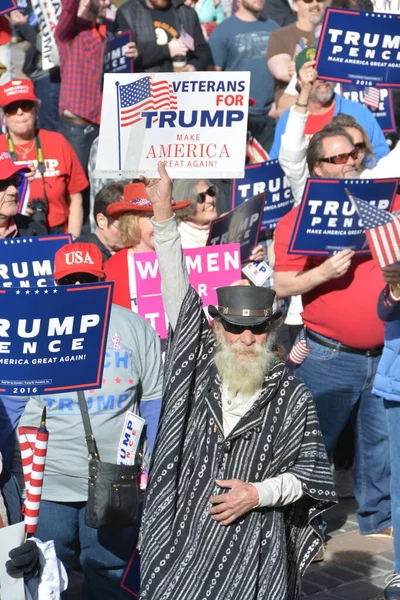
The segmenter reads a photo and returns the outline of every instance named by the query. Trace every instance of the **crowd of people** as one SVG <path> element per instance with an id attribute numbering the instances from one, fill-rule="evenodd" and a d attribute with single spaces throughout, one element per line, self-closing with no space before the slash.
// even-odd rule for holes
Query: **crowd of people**
<path id="1" fill-rule="evenodd" d="M 29 397 L 0 395 L 0 528 L 19 521 L 25 486 L 16 426 L 37 426 L 45 406 L 50 434 L 37 533 L 41 541 L 54 540 L 56 554 L 68 573 L 79 564 L 83 574 L 83 600 L 127 599 L 140 592 L 141 600 L 296 600 L 301 595 L 301 577 L 313 560 L 324 560 L 326 512 L 341 497 L 355 496 L 360 534 L 394 539 L 394 573 L 383 592 L 385 600 L 400 600 L 400 447 L 396 424 L 400 411 L 399 337 L 400 265 L 380 268 L 371 256 L 357 256 L 347 248 L 327 258 L 294 255 L 288 247 L 307 178 L 370 179 L 400 178 L 400 94 L 391 90 L 396 131 L 385 136 L 371 107 L 345 98 L 336 83 L 319 79 L 314 60 L 327 0 L 127 0 L 114 5 L 108 0 L 62 0 L 52 38 L 52 67 L 45 69 L 42 42 L 44 24 L 35 2 L 18 0 L 18 8 L 0 17 L 0 239 L 70 233 L 74 242 L 59 249 L 54 260 L 54 282 L 59 286 L 114 280 L 114 292 L 101 388 L 85 392 L 88 415 L 101 459 L 113 464 L 127 413 L 139 414 L 145 422 L 138 455 L 137 519 L 125 526 L 87 524 L 88 470 L 85 421 L 76 392 Z M 190 285 L 182 249 L 205 247 L 213 220 L 230 210 L 230 180 L 213 179 L 171 179 L 163 163 L 158 164 L 159 179 L 115 180 L 100 179 L 95 174 L 102 101 L 104 43 L 116 33 L 130 30 L 132 38 L 123 51 L 134 62 L 134 73 L 232 71 L 251 72 L 246 163 L 255 163 L 277 158 L 291 186 L 295 205 L 252 251 L 251 261 L 267 261 L 273 270 L 273 288 L 252 286 L 246 278 L 217 290 L 218 304 L 204 313 L 200 297 Z M 133 256 L 141 252 L 157 253 L 164 305 L 171 330 L 164 355 L 154 328 L 139 315 Z M 43 567 L 36 545 L 30 540 L 12 551 L 6 569 L 12 577 L 23 577 L 34 599 Z M 400 14 L 399 0 L 331 0 L 334 7 Z M 26 53 L 22 77 L 17 78 L 12 58 L 12 43 L 23 40 Z M 289 363 L 286 356 L 301 338 L 308 348 L 300 364 Z M 79 254 L 88 257 L 84 264 L 72 257 Z M 392 211 L 400 209 L 398 194 Z"/>

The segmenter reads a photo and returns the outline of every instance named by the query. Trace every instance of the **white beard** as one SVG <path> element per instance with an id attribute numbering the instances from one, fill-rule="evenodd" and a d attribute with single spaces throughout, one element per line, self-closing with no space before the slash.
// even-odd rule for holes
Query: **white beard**
<path id="1" fill-rule="evenodd" d="M 251 396 L 261 389 L 265 375 L 267 375 L 276 359 L 276 355 L 272 350 L 276 335 L 271 331 L 264 345 L 256 344 L 247 346 L 240 342 L 230 345 L 226 341 L 222 333 L 216 331 L 216 335 L 218 344 L 214 359 L 218 372 L 221 377 L 223 385 L 226 385 L 233 394 L 247 397 Z"/>

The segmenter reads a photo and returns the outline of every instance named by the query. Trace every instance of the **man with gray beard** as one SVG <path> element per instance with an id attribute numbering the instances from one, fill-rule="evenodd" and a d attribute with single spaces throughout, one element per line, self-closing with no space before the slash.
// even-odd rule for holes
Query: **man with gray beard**
<path id="1" fill-rule="evenodd" d="M 171 206 L 172 186 L 163 163 L 159 163 L 160 180 L 143 180 L 154 211 L 154 238 L 162 281 L 163 300 L 171 327 L 165 362 L 163 407 L 151 469 L 141 536 L 141 600 L 204 600 L 295 600 L 300 597 L 300 578 L 323 544 L 316 516 L 334 504 L 336 497 L 312 397 L 306 386 L 290 374 L 278 354 L 274 338 L 281 314 L 273 309 L 274 290 L 241 285 L 217 289 L 218 305 L 209 307 L 209 313 L 214 319 L 214 328 L 209 324 L 198 295 L 190 286 L 175 219 Z"/>

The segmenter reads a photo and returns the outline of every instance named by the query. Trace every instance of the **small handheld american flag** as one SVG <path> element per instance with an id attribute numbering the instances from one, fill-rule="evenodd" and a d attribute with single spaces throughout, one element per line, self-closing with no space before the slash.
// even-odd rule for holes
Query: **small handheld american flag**
<path id="1" fill-rule="evenodd" d="M 254 137 L 250 137 L 247 143 L 246 150 L 246 155 L 248 159 L 251 164 L 256 164 L 268 161 L 270 156 L 268 154 L 261 145 Z"/>
<path id="2" fill-rule="evenodd" d="M 26 490 L 26 499 L 24 505 L 23 512 L 25 519 L 25 530 L 26 534 L 32 534 L 36 532 L 38 522 L 42 489 L 49 435 L 46 425 L 46 408 L 44 408 L 42 414 L 41 422 L 39 428 L 25 426 L 20 426 L 18 429 L 21 451 L 23 472 Z"/>
<path id="3" fill-rule="evenodd" d="M 387 266 L 400 260 L 400 221 L 398 217 L 384 210 L 378 209 L 373 205 L 350 194 L 349 190 L 344 190 L 355 207 L 362 220 L 370 250 L 372 255 L 378 262 L 381 267 Z"/>
<path id="4" fill-rule="evenodd" d="M 374 109 L 378 109 L 379 108 L 380 100 L 380 93 L 379 89 L 371 87 L 369 87 L 364 89 L 364 104 Z"/>
<path id="5" fill-rule="evenodd" d="M 311 350 L 312 349 L 307 347 L 307 343 L 306 328 L 303 327 L 299 333 L 291 350 L 288 358 L 292 363 L 296 365 L 300 365 L 305 359 Z"/>

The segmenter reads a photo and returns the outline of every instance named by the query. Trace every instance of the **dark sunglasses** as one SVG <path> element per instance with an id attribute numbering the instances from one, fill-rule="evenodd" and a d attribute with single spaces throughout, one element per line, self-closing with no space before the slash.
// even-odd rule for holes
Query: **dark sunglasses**
<path id="1" fill-rule="evenodd" d="M 214 186 L 210 186 L 206 191 L 198 194 L 197 201 L 198 204 L 204 204 L 206 200 L 206 196 L 215 197 L 217 194 L 216 190 Z"/>
<path id="2" fill-rule="evenodd" d="M 336 155 L 332 157 L 329 157 L 323 158 L 319 161 L 333 164 L 337 165 L 341 164 L 345 164 L 349 158 L 350 157 L 354 160 L 358 157 L 359 149 L 356 147 L 350 152 Z"/>
<path id="3" fill-rule="evenodd" d="M 356 148 L 360 151 L 365 151 L 367 146 L 365 142 L 359 142 L 354 144 L 355 148 Z"/>
<path id="4" fill-rule="evenodd" d="M 21 185 L 23 179 L 23 175 L 19 174 L 17 174 L 12 177 L 8 179 L 4 180 L 0 180 L 0 191 L 6 191 L 9 186 L 13 186 L 17 188 Z"/>
<path id="5" fill-rule="evenodd" d="M 241 335 L 244 331 L 248 330 L 254 335 L 260 335 L 266 333 L 270 330 L 271 326 L 271 322 L 267 321 L 257 325 L 242 325 L 234 324 L 229 322 L 224 319 L 221 319 L 222 327 L 223 325 L 224 330 L 235 335 Z"/>
<path id="6" fill-rule="evenodd" d="M 57 281 L 58 285 L 74 285 L 78 282 L 82 284 L 92 283 L 100 281 L 98 276 L 87 273 L 73 273 L 75 274 L 68 275 L 58 280 Z"/>
<path id="7" fill-rule="evenodd" d="M 22 112 L 32 112 L 33 109 L 35 105 L 35 103 L 31 101 L 24 101 L 20 101 L 14 102 L 8 105 L 3 108 L 5 114 L 8 115 L 15 115 L 21 107 Z"/>

